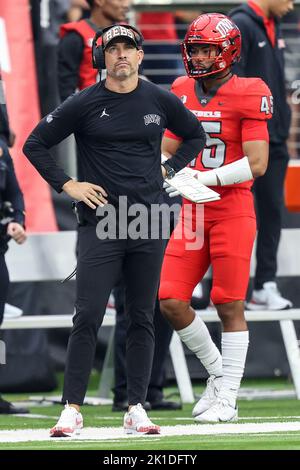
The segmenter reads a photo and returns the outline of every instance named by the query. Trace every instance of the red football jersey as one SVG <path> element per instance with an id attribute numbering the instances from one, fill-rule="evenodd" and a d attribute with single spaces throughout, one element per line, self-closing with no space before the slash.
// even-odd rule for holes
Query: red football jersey
<path id="1" fill-rule="evenodd" d="M 261 126 L 261 121 L 266 121 L 272 117 L 273 99 L 270 91 L 266 84 L 259 78 L 242 78 L 234 75 L 216 90 L 207 95 L 196 95 L 197 82 L 193 79 L 186 77 L 180 77 L 174 81 L 171 91 L 179 97 L 185 105 L 189 109 L 199 118 L 207 136 L 206 146 L 199 154 L 195 160 L 191 162 L 190 166 L 201 171 L 207 171 L 233 162 L 244 157 L 242 146 L 243 141 L 258 140 L 266 140 L 266 131 L 265 126 Z M 205 204 L 206 209 L 211 208 L 213 213 L 217 210 L 216 216 L 220 216 L 225 204 L 224 198 L 235 195 L 235 199 L 239 200 L 243 193 L 252 202 L 252 196 L 249 190 L 252 185 L 252 181 L 222 187 L 218 186 L 212 188 L 221 194 L 221 201 Z M 250 208 L 244 198 L 244 204 L 238 202 L 235 215 L 249 215 Z M 165 137 L 181 140 L 171 132 L 166 130 Z"/>

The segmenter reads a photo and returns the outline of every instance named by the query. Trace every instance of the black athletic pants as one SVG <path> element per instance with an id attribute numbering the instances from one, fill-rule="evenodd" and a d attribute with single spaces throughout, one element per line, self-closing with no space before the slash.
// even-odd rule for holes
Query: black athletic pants
<path id="1" fill-rule="evenodd" d="M 146 400 L 152 403 L 163 401 L 163 388 L 165 377 L 165 366 L 169 349 L 170 342 L 173 334 L 173 329 L 163 316 L 160 310 L 159 301 L 157 297 L 155 305 L 154 321 L 155 337 L 155 343 L 153 363 L 149 385 Z M 114 374 L 115 384 L 113 390 L 115 403 L 127 401 L 127 387 L 126 378 L 127 372 L 125 352 L 126 348 L 126 339 L 127 319 L 124 306 L 125 301 L 124 296 L 124 283 L 122 279 L 114 289 L 115 306 L 117 314 L 114 341 Z M 173 204 L 181 205 L 181 197 L 171 198 L 165 193 L 163 195 L 164 203 L 170 206 Z M 178 215 L 171 212 L 170 225 L 170 231 L 172 234 Z M 164 245 L 167 246 L 167 240 L 164 240 Z"/>
<path id="2" fill-rule="evenodd" d="M 163 398 L 163 388 L 165 376 L 165 365 L 171 339 L 173 333 L 173 329 L 160 312 L 160 308 L 158 299 L 156 299 L 154 317 L 155 343 L 153 363 L 146 400 L 151 403 L 156 402 L 160 402 Z M 126 338 L 127 318 L 124 308 L 124 285 L 123 280 L 116 286 L 113 292 L 115 300 L 116 316 L 116 322 L 114 342 L 114 372 L 115 384 L 113 390 L 115 403 L 127 401 L 127 383 L 126 376 L 127 372 L 125 350 L 126 352 Z"/>
<path id="3" fill-rule="evenodd" d="M 94 357 L 98 330 L 101 325 L 110 293 L 122 275 L 125 285 L 125 310 L 128 315 L 126 353 L 127 367 L 127 388 L 129 405 L 134 405 L 138 403 L 144 404 L 149 383 L 154 351 L 154 331 L 153 322 L 154 308 L 164 250 L 164 242 L 160 240 L 99 240 L 96 235 L 96 229 L 93 225 L 79 227 L 78 238 L 77 284 L 76 311 L 68 345 L 63 397 L 63 402 L 81 405 L 83 402 Z"/>
<path id="4" fill-rule="evenodd" d="M 265 175 L 256 179 L 254 185 L 254 189 L 256 204 L 256 211 L 258 223 L 258 230 L 256 254 L 257 262 L 254 287 L 256 289 L 261 289 L 264 282 L 275 280 L 277 268 L 277 254 L 281 231 L 282 223 L 282 213 L 284 205 L 284 181 L 289 158 L 287 148 L 285 144 L 271 144 L 270 149 L 269 164 Z"/>

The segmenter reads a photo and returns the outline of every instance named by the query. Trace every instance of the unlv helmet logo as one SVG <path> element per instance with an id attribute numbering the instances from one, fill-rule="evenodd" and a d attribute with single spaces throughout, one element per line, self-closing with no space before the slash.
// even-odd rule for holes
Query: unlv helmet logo
<path id="1" fill-rule="evenodd" d="M 228 18 L 222 20 L 217 24 L 215 29 L 222 35 L 226 36 L 227 33 L 233 29 L 234 29 L 234 25 L 233 24 Z"/>

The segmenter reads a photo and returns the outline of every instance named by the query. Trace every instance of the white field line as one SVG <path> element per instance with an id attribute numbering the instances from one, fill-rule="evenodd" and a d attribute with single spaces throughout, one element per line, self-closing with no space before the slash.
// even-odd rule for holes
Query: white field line
<path id="1" fill-rule="evenodd" d="M 238 420 L 241 421 L 250 421 L 259 420 L 263 421 L 276 420 L 284 420 L 291 419 L 300 420 L 300 416 L 264 416 L 266 417 L 258 416 L 254 416 L 252 417 L 239 417 Z M 168 420 L 173 421 L 194 421 L 194 417 L 153 417 L 153 421 L 159 421 L 163 420 L 164 421 Z M 92 419 L 103 421 L 108 420 L 122 420 L 122 416 L 96 416 Z"/>
<path id="2" fill-rule="evenodd" d="M 283 432 L 295 432 L 300 431 L 300 422 L 286 422 L 282 423 L 278 422 L 276 423 L 252 423 L 238 424 L 232 423 L 224 424 L 188 425 L 163 426 L 160 435 L 157 436 L 158 438 L 166 436 L 201 435 L 255 434 Z M 29 429 L 25 430 L 4 430 L 0 431 L 0 442 L 18 442 L 41 441 L 56 441 L 57 439 L 49 438 L 49 429 Z M 81 432 L 81 434 L 71 438 L 73 440 L 89 441 L 90 440 L 96 441 L 116 439 L 126 439 L 131 438 L 136 439 L 136 436 L 129 436 L 124 434 L 122 427 L 112 428 L 114 427 L 108 427 L 96 428 L 84 428 Z M 63 440 L 71 440 L 70 438 L 64 438 Z M 59 441 L 62 441 L 60 437 Z"/>
<path id="3" fill-rule="evenodd" d="M 287 416 L 281 415 L 283 416 L 259 416 L 239 417 L 239 422 L 244 421 L 262 421 L 281 420 L 300 420 L 300 415 L 291 416 Z M 43 419 L 58 420 L 59 416 L 48 415 L 38 414 L 15 414 L 14 417 L 18 418 L 39 419 Z M 194 421 L 194 418 L 189 416 L 190 417 L 155 417 L 153 421 L 167 421 L 165 420 L 174 421 Z M 121 422 L 123 418 L 123 414 L 118 416 L 94 416 L 93 419 L 99 421 L 117 421 Z"/>
<path id="4" fill-rule="evenodd" d="M 59 419 L 59 416 L 46 415 L 40 414 L 25 413 L 23 414 L 14 414 L 11 416 L 18 418 L 22 418 L 22 419 L 26 418 L 31 419 Z"/>

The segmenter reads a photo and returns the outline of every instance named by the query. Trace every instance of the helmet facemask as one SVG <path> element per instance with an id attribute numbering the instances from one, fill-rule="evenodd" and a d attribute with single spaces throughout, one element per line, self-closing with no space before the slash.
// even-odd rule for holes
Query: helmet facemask
<path id="1" fill-rule="evenodd" d="M 188 69 L 188 73 L 190 77 L 199 78 L 219 73 L 223 70 L 227 68 L 226 63 L 222 58 L 221 49 L 218 44 L 214 44 L 195 42 L 193 43 L 185 43 L 182 45 L 183 53 L 186 58 L 186 62 Z M 200 51 L 203 50 L 203 55 Z M 200 50 L 197 54 L 197 50 Z"/>

